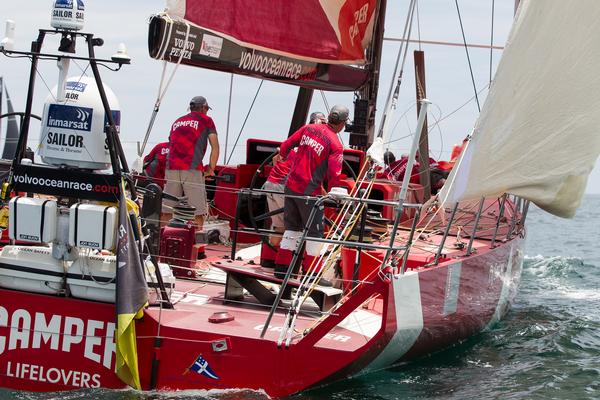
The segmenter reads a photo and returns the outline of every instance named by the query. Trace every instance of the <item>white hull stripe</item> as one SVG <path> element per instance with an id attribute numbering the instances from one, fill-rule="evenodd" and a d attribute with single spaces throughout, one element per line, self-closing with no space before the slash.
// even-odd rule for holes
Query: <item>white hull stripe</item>
<path id="1" fill-rule="evenodd" d="M 506 312 L 508 307 L 508 295 L 513 284 L 512 279 L 512 275 L 513 253 L 514 245 L 511 245 L 510 252 L 508 260 L 508 264 L 505 270 L 505 273 L 501 276 L 502 282 L 502 287 L 498 302 L 493 316 L 488 324 L 486 329 L 488 329 L 500 320 Z"/>
<path id="2" fill-rule="evenodd" d="M 393 292 L 396 315 L 397 329 L 393 337 L 380 354 L 366 367 L 366 371 L 373 371 L 390 366 L 409 350 L 414 345 L 423 328 L 423 317 L 420 293 L 419 274 L 413 271 L 408 271 L 403 275 L 394 277 L 392 281 Z"/>

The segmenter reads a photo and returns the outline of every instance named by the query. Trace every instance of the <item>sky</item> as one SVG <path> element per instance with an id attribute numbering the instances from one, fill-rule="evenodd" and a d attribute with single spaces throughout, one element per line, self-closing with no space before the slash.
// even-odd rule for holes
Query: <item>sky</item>
<path id="1" fill-rule="evenodd" d="M 231 163 L 244 162 L 246 139 L 251 137 L 283 140 L 287 135 L 297 93 L 296 87 L 265 80 L 257 96 L 260 79 L 234 76 L 231 92 L 231 74 L 183 66 L 179 66 L 162 103 L 145 151 L 149 152 L 153 145 L 167 139 L 171 122 L 185 113 L 190 99 L 197 95 L 206 96 L 212 108 L 210 114 L 216 123 L 221 145 L 220 163 L 231 157 Z M 148 19 L 151 15 L 163 11 L 165 0 L 84 0 L 86 7 L 84 30 L 104 39 L 104 46 L 96 49 L 97 58 L 110 58 L 121 42 L 126 44 L 132 63 L 115 72 L 102 68 L 100 72 L 105 84 L 111 88 L 119 100 L 121 112 L 121 138 L 129 164 L 137 157 L 136 144 L 143 140 L 157 96 L 163 63 L 149 58 L 147 48 Z M 427 96 L 432 103 L 429 116 L 431 155 L 437 159 L 448 159 L 453 145 L 459 143 L 471 130 L 479 114 L 464 47 L 424 45 L 420 48 L 425 51 L 427 84 Z M 455 0 L 420 0 L 418 18 L 413 30 L 413 39 L 463 43 Z M 16 22 L 15 51 L 28 49 L 39 28 L 50 28 L 51 0 L 28 0 L 25 8 L 22 2 L 3 2 L 0 15 L 0 36 L 3 36 L 4 20 L 11 19 Z M 407 61 L 389 148 L 397 155 L 408 152 L 411 143 L 407 137 L 414 129 L 416 124 L 415 93 L 411 51 Z M 491 0 L 460 0 L 459 5 L 467 43 L 489 45 L 491 38 Z M 28 59 L 10 59 L 0 55 L 0 70 L 16 111 L 24 111 L 29 69 Z M 469 54 L 480 103 L 484 101 L 490 77 L 490 57 L 494 71 L 502 50 L 491 50 L 470 48 Z M 58 71 L 54 62 L 41 60 L 33 110 L 34 114 L 40 115 L 49 90 L 57 84 Z M 503 46 L 508 35 L 514 10 L 514 0 L 495 0 L 494 45 Z M 378 109 L 383 110 L 399 45 L 398 41 L 385 41 L 383 53 Z M 388 0 L 385 38 L 399 38 L 402 32 L 408 1 Z M 311 110 L 327 111 L 326 105 L 345 104 L 352 110 L 352 93 L 314 92 Z M 588 181 L 587 193 L 600 193 L 600 168 L 597 164 Z M 31 123 L 29 147 L 36 148 L 39 138 L 39 124 Z M 71 75 L 80 75 L 86 64 L 71 65 Z M 49 42 L 48 51 L 57 49 L 56 42 Z M 348 134 L 343 132 L 341 141 L 348 142 Z M 173 71 L 174 65 L 169 63 L 167 73 Z M 256 103 L 249 114 L 250 107 L 256 95 Z M 239 134 L 237 147 L 232 146 Z"/>

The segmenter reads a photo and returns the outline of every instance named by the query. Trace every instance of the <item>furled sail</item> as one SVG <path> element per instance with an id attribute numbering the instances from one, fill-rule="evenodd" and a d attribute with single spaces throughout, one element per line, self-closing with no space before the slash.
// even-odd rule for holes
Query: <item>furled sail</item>
<path id="1" fill-rule="evenodd" d="M 369 73 L 366 69 L 354 66 L 365 62 L 365 49 L 370 43 L 375 22 L 378 4 L 377 0 L 306 0 L 300 1 L 266 0 L 258 2 L 249 0 L 168 0 L 166 13 L 151 19 L 148 43 L 151 57 L 184 64 L 257 77 L 317 89 L 341 91 L 354 91 L 367 81 Z"/>
<path id="2" fill-rule="evenodd" d="M 182 18 L 197 26 L 227 38 L 242 46 L 304 60 L 325 63 L 336 63 L 353 64 L 365 62 L 364 52 L 371 39 L 376 11 L 377 0 L 304 0 L 300 1 L 278 0 L 168 0 L 166 12 L 173 18 Z"/>
<path id="3" fill-rule="evenodd" d="M 442 201 L 448 203 L 504 193 L 511 193 L 530 200 L 550 213 L 564 217 L 573 216 L 581 201 L 589 175 L 600 152 L 600 75 L 597 70 L 600 63 L 600 48 L 597 41 L 600 36 L 600 2 L 596 0 L 552 0 L 542 1 L 524 0 L 521 4 L 489 94 L 473 133 L 472 139 L 440 194 Z"/>

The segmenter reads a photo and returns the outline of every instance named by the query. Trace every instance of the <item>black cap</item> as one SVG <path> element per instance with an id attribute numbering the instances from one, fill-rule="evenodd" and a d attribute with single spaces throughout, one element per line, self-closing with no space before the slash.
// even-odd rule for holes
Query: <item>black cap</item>
<path id="1" fill-rule="evenodd" d="M 194 105 L 198 106 L 202 106 L 206 105 L 209 109 L 213 109 L 208 105 L 208 103 L 205 97 L 201 96 L 194 96 L 190 101 L 190 106 Z"/>
<path id="2" fill-rule="evenodd" d="M 331 109 L 328 118 L 328 122 L 334 124 L 338 124 L 344 122 L 344 123 L 347 121 L 349 116 L 349 112 L 348 108 L 342 105 L 334 105 Z"/>

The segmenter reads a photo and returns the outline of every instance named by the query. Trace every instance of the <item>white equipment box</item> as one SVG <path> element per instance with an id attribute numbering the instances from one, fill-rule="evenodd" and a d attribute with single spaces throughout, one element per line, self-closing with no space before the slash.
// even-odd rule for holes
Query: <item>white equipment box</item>
<path id="1" fill-rule="evenodd" d="M 56 201 L 46 199 L 42 199 L 16 196 L 9 201 L 9 238 L 20 241 L 36 243 L 50 243 L 56 238 L 57 213 L 57 205 Z"/>
<path id="2" fill-rule="evenodd" d="M 84 255 L 82 252 L 77 260 L 73 262 L 68 271 L 67 282 L 70 292 L 73 297 L 84 299 L 111 303 L 115 303 L 116 291 L 115 279 L 116 269 L 116 256 L 112 255 Z M 156 281 L 155 270 L 151 262 L 147 260 L 145 271 L 146 280 L 149 287 L 149 300 L 151 303 L 156 300 Z M 170 267 L 166 264 L 158 264 L 169 296 L 175 284 L 175 277 L 172 275 Z"/>
<path id="3" fill-rule="evenodd" d="M 116 207 L 77 203 L 70 207 L 69 224 L 69 245 L 74 246 L 99 250 L 105 249 L 111 251 L 116 247 L 116 229 L 117 225 L 118 211 Z"/>
<path id="4" fill-rule="evenodd" d="M 62 294 L 64 287 L 65 270 L 61 261 L 52 257 L 51 249 L 47 247 L 37 246 L 16 246 L 8 245 L 3 248 L 0 253 L 0 287 L 17 290 L 46 294 Z"/>

